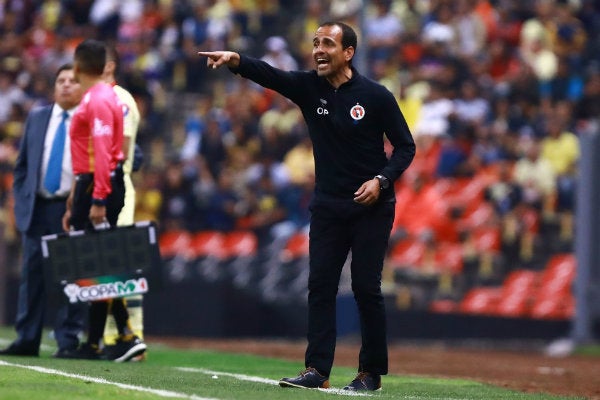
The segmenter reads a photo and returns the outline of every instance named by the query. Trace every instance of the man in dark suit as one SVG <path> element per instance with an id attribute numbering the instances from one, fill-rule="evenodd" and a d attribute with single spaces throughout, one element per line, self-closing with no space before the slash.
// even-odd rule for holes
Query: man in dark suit
<path id="1" fill-rule="evenodd" d="M 46 306 L 46 293 L 42 261 L 41 236 L 62 232 L 62 218 L 65 212 L 66 200 L 71 188 L 73 177 L 68 131 L 71 117 L 81 98 L 80 84 L 75 81 L 73 66 L 68 64 L 60 67 L 56 75 L 54 90 L 55 104 L 33 109 L 27 119 L 14 172 L 13 192 L 15 199 L 14 209 L 17 227 L 22 234 L 23 252 L 23 266 L 18 296 L 18 304 L 16 322 L 17 339 L 7 348 L 0 351 L 1 355 L 38 356 Z M 77 335 L 83 328 L 84 311 L 81 304 L 67 305 L 59 309 L 54 331 L 58 346 L 58 352 L 54 356 L 76 349 L 79 343 Z"/>

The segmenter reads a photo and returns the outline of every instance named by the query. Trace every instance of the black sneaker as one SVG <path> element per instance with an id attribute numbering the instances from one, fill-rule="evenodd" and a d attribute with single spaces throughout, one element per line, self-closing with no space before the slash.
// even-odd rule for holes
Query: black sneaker
<path id="1" fill-rule="evenodd" d="M 88 343 L 82 343 L 78 348 L 74 349 L 61 349 L 53 355 L 55 358 L 68 359 L 77 359 L 96 360 L 100 360 L 104 358 L 102 351 L 96 346 L 92 345 Z"/>
<path id="2" fill-rule="evenodd" d="M 352 382 L 348 385 L 343 388 L 344 390 L 357 391 L 376 391 L 381 389 L 381 379 L 380 375 L 377 375 L 366 372 L 359 372 Z"/>
<path id="3" fill-rule="evenodd" d="M 105 350 L 107 355 L 107 358 L 116 362 L 125 362 L 129 361 L 145 352 L 148 346 L 137 336 L 133 336 L 130 340 L 125 340 L 122 338 L 118 338 L 114 346 L 105 346 Z"/>
<path id="4" fill-rule="evenodd" d="M 35 357 L 39 356 L 39 350 L 32 348 L 23 346 L 13 342 L 11 345 L 4 349 L 0 350 L 0 355 L 21 356 L 31 356 Z"/>
<path id="5" fill-rule="evenodd" d="M 329 382 L 328 377 L 321 375 L 315 368 L 309 367 L 302 371 L 297 377 L 289 378 L 283 378 L 279 381 L 279 385 L 282 387 L 313 388 L 329 388 Z"/>

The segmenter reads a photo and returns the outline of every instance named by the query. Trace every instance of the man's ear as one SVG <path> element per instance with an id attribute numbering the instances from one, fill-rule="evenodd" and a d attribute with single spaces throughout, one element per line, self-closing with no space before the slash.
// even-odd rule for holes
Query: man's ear
<path id="1" fill-rule="evenodd" d="M 355 52 L 354 47 L 350 46 L 345 49 L 344 50 L 345 60 L 349 62 L 353 57 Z"/>

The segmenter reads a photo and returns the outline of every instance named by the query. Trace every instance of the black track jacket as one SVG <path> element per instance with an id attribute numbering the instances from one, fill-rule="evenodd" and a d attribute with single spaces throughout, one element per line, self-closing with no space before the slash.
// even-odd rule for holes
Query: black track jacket
<path id="1" fill-rule="evenodd" d="M 230 70 L 283 95 L 299 106 L 305 119 L 312 142 L 315 161 L 315 199 L 328 199 L 353 200 L 355 191 L 366 181 L 372 179 L 378 174 L 386 176 L 391 182 L 389 189 L 381 193 L 382 200 L 394 201 L 393 183 L 410 164 L 415 154 L 415 144 L 405 120 L 392 93 L 383 86 L 361 75 L 353 68 L 353 77 L 336 89 L 314 71 L 283 71 L 272 67 L 264 61 L 241 55 L 239 67 Z M 384 133 L 394 147 L 393 152 L 389 161 L 384 151 Z"/>

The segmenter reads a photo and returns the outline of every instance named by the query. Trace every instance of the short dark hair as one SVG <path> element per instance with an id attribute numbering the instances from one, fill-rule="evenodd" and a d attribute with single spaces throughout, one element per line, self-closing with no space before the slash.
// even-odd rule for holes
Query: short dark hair
<path id="1" fill-rule="evenodd" d="M 72 70 L 73 68 L 73 64 L 69 63 L 65 63 L 59 67 L 55 75 L 55 79 L 58 78 L 58 77 L 62 71 L 68 70 Z"/>
<path id="2" fill-rule="evenodd" d="M 75 50 L 74 59 L 78 67 L 80 72 L 92 75 L 102 75 L 106 61 L 106 48 L 104 43 L 100 41 L 92 39 L 86 39 L 77 46 Z"/>
<path id="3" fill-rule="evenodd" d="M 342 31 L 342 38 L 341 40 L 342 44 L 342 48 L 345 49 L 349 47 L 353 47 L 356 53 L 357 45 L 357 35 L 353 28 L 345 23 L 337 21 L 328 21 L 321 24 L 320 27 L 327 26 L 339 26 Z"/>

